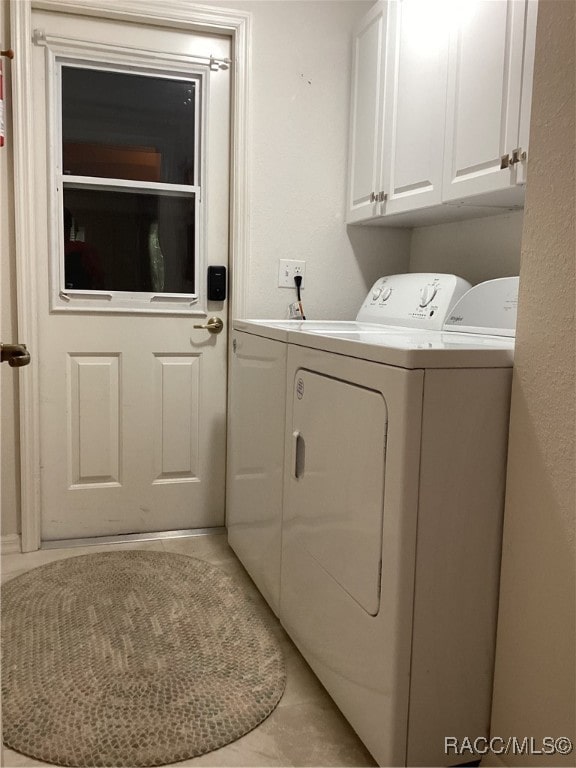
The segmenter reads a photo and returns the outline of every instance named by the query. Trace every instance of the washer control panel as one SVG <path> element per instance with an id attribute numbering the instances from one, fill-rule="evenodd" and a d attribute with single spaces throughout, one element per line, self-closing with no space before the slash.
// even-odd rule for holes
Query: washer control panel
<path id="1" fill-rule="evenodd" d="M 412 273 L 386 276 L 378 279 L 369 292 L 357 316 L 356 321 L 369 322 L 385 325 L 436 330 L 441 330 L 449 312 L 456 302 L 471 288 L 471 284 L 461 278 L 454 275 L 434 273 Z"/>

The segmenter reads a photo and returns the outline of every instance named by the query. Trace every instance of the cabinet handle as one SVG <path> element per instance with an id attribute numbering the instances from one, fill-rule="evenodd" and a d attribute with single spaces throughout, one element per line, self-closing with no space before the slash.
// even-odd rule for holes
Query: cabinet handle
<path id="1" fill-rule="evenodd" d="M 373 192 L 371 192 L 370 195 L 370 202 L 372 203 L 376 202 L 377 198 L 376 194 Z"/>
<path id="2" fill-rule="evenodd" d="M 381 191 L 378 195 L 378 202 L 386 202 L 388 198 L 388 194 L 383 191 Z"/>
<path id="3" fill-rule="evenodd" d="M 510 165 L 514 165 L 527 158 L 527 153 L 520 148 L 518 148 L 513 150 L 512 157 L 510 161 Z"/>
<path id="4" fill-rule="evenodd" d="M 505 169 L 509 167 L 510 165 L 510 156 L 508 153 L 500 157 L 500 169 Z"/>

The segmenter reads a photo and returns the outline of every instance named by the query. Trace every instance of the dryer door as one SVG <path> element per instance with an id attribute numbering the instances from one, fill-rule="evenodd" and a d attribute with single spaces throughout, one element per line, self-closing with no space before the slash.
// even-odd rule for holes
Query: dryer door
<path id="1" fill-rule="evenodd" d="M 370 615 L 377 615 L 380 599 L 380 575 L 382 552 L 382 525 L 387 425 L 387 407 L 381 392 L 301 369 L 296 372 L 293 408 L 293 442 L 292 471 L 296 479 L 291 488 L 290 507 L 299 542 L 323 569 Z"/>

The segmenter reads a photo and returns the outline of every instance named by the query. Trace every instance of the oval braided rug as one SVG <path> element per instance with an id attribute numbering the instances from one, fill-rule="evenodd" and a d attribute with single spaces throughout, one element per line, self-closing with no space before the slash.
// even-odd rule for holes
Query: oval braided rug
<path id="1" fill-rule="evenodd" d="M 66 766 L 154 766 L 180 761 L 219 748 L 253 729 L 272 712 L 284 691 L 285 673 L 281 649 L 258 609 L 223 571 L 202 561 L 181 555 L 146 551 L 123 551 L 77 556 L 36 568 L 2 585 L 2 711 L 4 744 L 15 750 L 44 761 Z"/>

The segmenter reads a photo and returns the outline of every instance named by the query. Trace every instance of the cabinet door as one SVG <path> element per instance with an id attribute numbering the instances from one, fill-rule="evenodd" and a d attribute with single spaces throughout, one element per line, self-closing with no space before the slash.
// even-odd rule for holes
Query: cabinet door
<path id="1" fill-rule="evenodd" d="M 439 9 L 433 2 L 425 4 L 418 0 L 403 0 L 391 5 L 389 23 L 391 40 L 387 53 L 387 72 L 384 108 L 383 170 L 383 189 L 387 196 L 382 212 L 388 214 L 414 210 L 440 203 L 442 198 L 442 182 L 447 71 L 448 33 Z"/>
<path id="2" fill-rule="evenodd" d="M 509 154 L 518 147 L 526 0 L 472 0 L 455 7 L 458 14 L 450 43 L 449 58 L 443 200 L 448 201 L 509 188 L 516 183 L 516 165 L 501 169 L 501 156 Z"/>
<path id="3" fill-rule="evenodd" d="M 362 20 L 353 37 L 353 73 L 349 163 L 348 222 L 353 222 L 371 218 L 376 212 L 374 194 L 380 191 L 379 153 L 382 130 L 382 108 L 384 79 L 383 60 L 386 41 L 387 19 L 387 3 L 378 3 Z"/>

